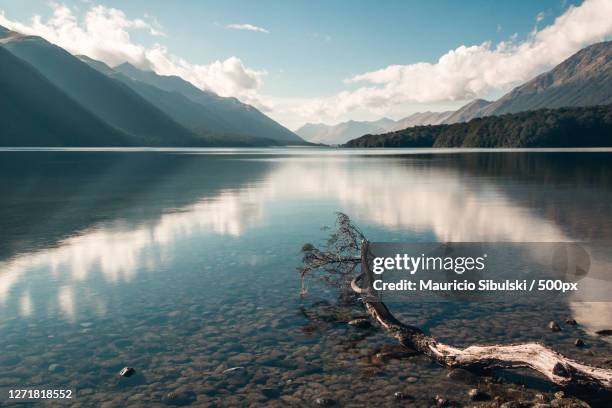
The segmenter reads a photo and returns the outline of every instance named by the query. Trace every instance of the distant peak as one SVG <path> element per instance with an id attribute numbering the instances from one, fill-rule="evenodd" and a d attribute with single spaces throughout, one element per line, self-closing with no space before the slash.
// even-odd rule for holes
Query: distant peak
<path id="1" fill-rule="evenodd" d="M 117 69 L 122 69 L 120 68 L 127 69 L 135 70 L 139 69 L 135 67 L 135 66 L 128 62 L 124 62 L 114 67 Z"/>
<path id="2" fill-rule="evenodd" d="M 588 52 L 594 50 L 600 49 L 603 50 L 609 47 L 612 47 L 612 40 L 608 40 L 610 41 L 604 41 L 592 44 L 575 53 L 578 54 L 582 52 Z"/>
<path id="3" fill-rule="evenodd" d="M 122 71 L 124 73 L 133 72 L 131 73 L 138 72 L 151 73 L 155 74 L 154 70 L 148 69 L 144 69 L 136 66 L 126 61 L 120 64 L 115 66 L 114 69 L 118 71 Z"/>
<path id="4" fill-rule="evenodd" d="M 318 128 L 323 127 L 327 127 L 330 125 L 327 125 L 321 122 L 317 123 L 314 123 L 308 122 L 299 127 L 298 129 Z"/>
<path id="5" fill-rule="evenodd" d="M 470 102 L 466 105 L 464 106 L 467 107 L 482 106 L 487 105 L 491 103 L 490 101 L 483 99 L 479 98 Z"/>

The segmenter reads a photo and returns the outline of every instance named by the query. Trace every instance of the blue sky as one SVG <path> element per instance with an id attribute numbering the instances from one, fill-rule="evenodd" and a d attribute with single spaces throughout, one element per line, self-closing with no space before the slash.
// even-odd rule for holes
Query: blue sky
<path id="1" fill-rule="evenodd" d="M 5 19 L 35 29 L 31 17 L 39 14 L 45 23 L 59 4 L 66 5 L 78 23 L 84 26 L 86 13 L 97 5 L 120 10 L 128 20 L 141 19 L 165 35 L 154 35 L 146 29 L 126 28 L 132 43 L 147 49 L 159 43 L 174 60 L 179 58 L 197 67 L 236 58 L 245 70 L 245 89 L 240 89 L 241 77 L 235 86 L 223 86 L 213 83 L 211 70 L 202 68 L 199 75 L 210 75 L 196 84 L 224 94 L 236 96 L 265 110 L 269 114 L 293 128 L 308 120 L 333 123 L 344 119 L 374 119 L 381 116 L 399 117 L 420 110 L 441 110 L 458 106 L 474 97 L 497 97 L 525 75 L 490 86 L 470 85 L 467 91 L 417 97 L 384 94 L 390 99 L 377 106 L 373 101 L 380 99 L 381 94 L 358 97 L 366 102 L 349 103 L 335 114 L 320 113 L 339 94 L 373 86 L 392 88 L 394 79 L 383 79 L 377 82 L 368 77 L 363 81 L 347 83 L 346 79 L 384 69 L 394 65 L 409 67 L 422 62 L 435 64 L 440 57 L 461 46 L 477 46 L 490 41 L 493 51 L 499 42 L 512 40 L 517 47 L 525 42 L 534 41 L 534 26 L 540 31 L 551 25 L 573 5 L 580 6 L 582 1 L 543 0 L 539 1 L 352 1 L 207 1 L 185 0 L 178 2 L 133 0 L 128 2 L 106 0 L 87 2 L 81 0 L 61 1 L 53 6 L 47 1 L 0 0 Z M 607 25 L 577 45 L 610 37 Z M 524 75 L 533 74 L 559 62 L 550 57 Z M 250 24 L 268 32 L 228 28 L 238 24 Z M 72 51 L 88 50 L 92 47 L 67 42 L 67 48 Z M 414 81 L 421 81 L 435 74 L 422 73 L 415 77 Z M 307 100 L 311 108 L 292 114 Z M 169 66 L 155 63 L 153 70 L 170 70 Z M 397 87 L 413 93 L 413 89 L 398 82 Z M 558 52 L 558 59 L 566 56 L 570 48 Z M 412 67 L 400 75 L 412 75 Z M 55 42 L 69 41 L 56 36 Z"/>

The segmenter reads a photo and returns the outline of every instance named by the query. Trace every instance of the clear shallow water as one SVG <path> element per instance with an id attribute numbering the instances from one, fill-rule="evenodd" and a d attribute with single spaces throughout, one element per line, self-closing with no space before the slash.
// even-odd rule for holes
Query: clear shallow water
<path id="1" fill-rule="evenodd" d="M 603 151 L 476 152 L 354 151 L 299 149 L 173 150 L 111 151 L 0 151 L 0 332 L 0 387 L 56 385 L 77 388 L 79 405 L 142 406 L 189 404 L 204 406 L 265 405 L 311 405 L 315 397 L 331 397 L 343 406 L 371 405 L 398 406 L 392 395 L 398 390 L 412 396 L 411 405 L 427 406 L 435 393 L 465 403 L 471 383 L 450 378 L 447 371 L 422 358 L 379 360 L 379 348 L 395 344 L 383 332 L 349 330 L 346 320 L 363 312 L 356 307 L 336 307 L 336 294 L 312 282 L 308 298 L 299 299 L 299 248 L 306 242 L 320 243 L 327 235 L 320 227 L 333 225 L 336 210 L 348 213 L 373 241 L 555 241 L 612 239 L 612 153 Z M 419 325 L 453 345 L 532 340 L 544 341 L 568 355 L 597 364 L 606 364 L 612 347 L 593 332 L 612 326 L 612 307 L 608 303 L 582 304 L 573 301 L 531 305 L 434 303 L 397 305 L 397 313 L 405 320 Z M 573 316 L 581 325 L 552 334 L 545 326 L 552 318 L 561 321 Z M 553 389 L 523 374 L 531 386 L 522 396 Z M 129 380 L 119 379 L 116 373 L 127 364 L 139 372 Z M 584 338 L 589 347 L 579 350 L 572 345 L 576 337 Z M 507 399 L 516 390 L 507 387 Z M 229 367 L 243 368 L 223 374 Z"/>

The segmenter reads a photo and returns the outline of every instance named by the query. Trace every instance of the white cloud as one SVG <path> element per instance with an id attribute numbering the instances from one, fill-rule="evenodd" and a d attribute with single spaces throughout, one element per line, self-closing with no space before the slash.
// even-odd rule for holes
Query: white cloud
<path id="1" fill-rule="evenodd" d="M 209 90 L 224 96 L 232 96 L 267 110 L 257 93 L 262 84 L 266 71 L 249 68 L 237 57 L 214 61 L 208 64 L 194 64 L 171 53 L 166 46 L 157 43 L 149 48 L 134 42 L 129 33 L 134 30 L 144 30 L 154 37 L 165 36 L 162 27 L 154 17 L 145 14 L 143 19 L 129 19 L 122 10 L 99 5 L 90 7 L 81 18 L 77 17 L 74 10 L 63 4 L 51 3 L 52 15 L 46 20 L 39 15 L 34 16 L 26 23 L 10 20 L 0 9 L 0 24 L 10 29 L 29 35 L 38 35 L 74 54 L 83 54 L 113 66 L 127 62 L 144 69 L 150 69 L 160 74 L 180 76 L 202 89 Z"/>
<path id="2" fill-rule="evenodd" d="M 498 95 L 550 68 L 585 46 L 609 38 L 612 34 L 612 2 L 608 0 L 586 0 L 579 7 L 571 6 L 551 24 L 541 29 L 537 27 L 543 15 L 534 16 L 537 25 L 524 41 L 519 41 L 516 33 L 497 45 L 487 41 L 476 45 L 460 45 L 441 56 L 437 61 L 388 66 L 381 69 L 352 76 L 346 80 L 347 90 L 333 95 L 311 98 L 274 97 L 260 94 L 267 71 L 249 67 L 236 56 L 203 64 L 195 64 L 174 54 L 163 44 L 148 46 L 136 43 L 130 36 L 130 31 L 143 30 L 158 39 L 165 32 L 154 17 L 144 14 L 143 18 L 131 19 L 123 11 L 103 6 L 91 6 L 82 17 L 77 17 L 75 10 L 60 4 L 52 3 L 53 15 L 47 19 L 35 15 L 26 23 L 10 20 L 0 10 L 0 25 L 28 34 L 40 35 L 76 54 L 84 54 L 112 65 L 127 61 L 141 68 L 151 69 L 163 75 L 178 75 L 199 87 L 226 96 L 233 96 L 264 111 L 274 118 L 291 127 L 297 127 L 307 121 L 311 122 L 377 118 L 381 116 L 401 117 L 415 111 L 454 109 L 471 98 Z M 247 24 L 231 24 L 236 28 L 266 32 L 266 29 Z M 311 33 L 311 37 L 330 41 L 325 34 Z"/>
<path id="3" fill-rule="evenodd" d="M 231 29 L 239 30 L 243 30 L 259 32 L 268 34 L 271 32 L 270 31 L 264 28 L 250 24 L 230 24 L 226 26 L 226 28 Z"/>
<path id="4" fill-rule="evenodd" d="M 246 67 L 238 57 L 230 57 L 222 61 L 217 60 L 208 64 L 193 64 L 186 60 L 171 54 L 165 46 L 157 44 L 146 51 L 146 57 L 153 70 L 162 75 L 177 75 L 190 82 L 202 89 L 211 90 L 223 96 L 234 96 L 245 102 L 254 104 L 264 109 L 266 108 L 260 100 L 257 92 L 263 83 L 263 78 L 268 72 L 261 70 L 257 70 Z"/>
<path id="5" fill-rule="evenodd" d="M 474 45 L 462 45 L 444 54 L 435 63 L 421 62 L 405 65 L 394 65 L 375 71 L 359 74 L 345 80 L 348 85 L 359 85 L 355 90 L 345 91 L 331 97 L 314 99 L 302 104 L 296 113 L 306 117 L 321 114 L 334 117 L 362 109 L 383 114 L 400 105 L 410 103 L 432 103 L 465 100 L 505 91 L 552 67 L 587 45 L 610 38 L 612 34 L 612 3 L 608 0 L 586 0 L 581 6 L 569 8 L 550 25 L 540 30 L 535 29 L 523 42 L 517 43 L 515 35 L 495 46 L 490 42 Z M 539 13 L 535 20 L 540 21 L 544 16 Z"/>

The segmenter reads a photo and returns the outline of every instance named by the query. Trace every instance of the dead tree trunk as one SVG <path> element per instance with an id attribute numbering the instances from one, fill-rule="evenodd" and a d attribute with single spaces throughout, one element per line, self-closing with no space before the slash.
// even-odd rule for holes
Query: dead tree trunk
<path id="1" fill-rule="evenodd" d="M 512 344 L 508 345 L 472 346 L 463 349 L 440 343 L 434 338 L 425 334 L 417 327 L 404 324 L 394 317 L 384 303 L 380 302 L 371 286 L 373 275 L 369 265 L 368 255 L 369 243 L 364 239 L 361 246 L 361 274 L 352 280 L 351 289 L 362 296 L 368 314 L 384 329 L 402 345 L 417 350 L 443 365 L 449 367 L 490 369 L 497 368 L 530 368 L 540 373 L 554 383 L 566 387 L 589 388 L 612 390 L 612 370 L 590 366 L 568 358 L 539 343 Z M 368 283 L 367 288 L 361 288 L 358 283 L 365 279 Z"/>

